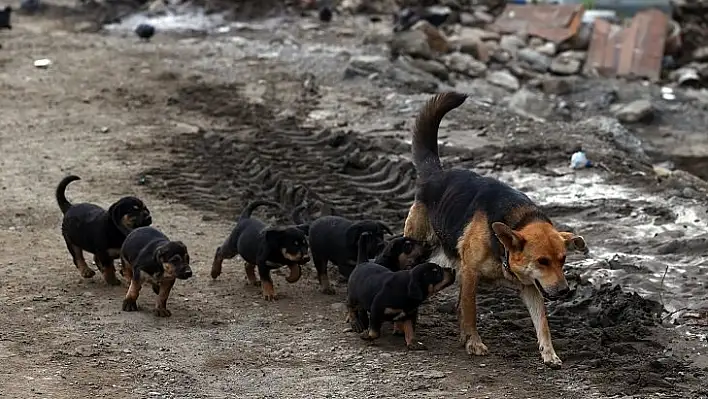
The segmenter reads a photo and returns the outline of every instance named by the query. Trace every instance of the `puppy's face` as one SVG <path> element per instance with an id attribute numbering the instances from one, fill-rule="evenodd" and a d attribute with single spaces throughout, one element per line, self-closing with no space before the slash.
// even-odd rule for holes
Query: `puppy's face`
<path id="1" fill-rule="evenodd" d="M 162 264 L 164 270 L 163 274 L 164 278 L 175 278 L 184 280 L 192 277 L 192 271 L 190 267 L 190 258 L 186 247 L 181 241 L 171 241 L 157 248 L 156 253 L 156 260 Z"/>
<path id="2" fill-rule="evenodd" d="M 353 224 L 347 231 L 347 239 L 351 254 L 357 254 L 359 249 L 359 239 L 363 233 L 367 233 L 371 235 L 367 238 L 367 245 L 370 251 L 366 254 L 368 258 L 375 258 L 379 253 L 385 249 L 386 243 L 384 236 L 386 233 L 391 234 L 390 230 L 386 225 L 381 222 L 373 221 L 362 221 Z"/>
<path id="3" fill-rule="evenodd" d="M 530 223 L 519 231 L 514 231 L 502 223 L 494 223 L 492 227 L 496 235 L 509 252 L 509 266 L 513 274 L 524 284 L 529 285 L 534 284 L 545 298 L 554 300 L 563 297 L 570 291 L 563 272 L 567 251 L 574 251 L 586 252 L 587 248 L 584 239 L 571 233 L 557 231 L 550 223 Z"/>
<path id="4" fill-rule="evenodd" d="M 403 237 L 398 237 L 390 241 L 389 245 L 393 244 L 395 249 L 398 254 L 397 258 L 398 260 L 398 266 L 400 270 L 405 270 L 411 268 L 422 261 L 426 254 L 427 247 L 423 243 L 411 238 Z"/>
<path id="5" fill-rule="evenodd" d="M 455 282 L 455 271 L 450 268 L 445 268 L 431 262 L 427 262 L 416 266 L 414 269 L 419 269 L 413 274 L 418 281 L 420 285 L 426 288 L 426 292 L 428 296 L 432 295 L 451 285 Z"/>
<path id="6" fill-rule="evenodd" d="M 135 197 L 123 197 L 108 209 L 114 221 L 118 223 L 127 230 L 131 230 L 139 227 L 150 226 L 152 222 L 152 220 L 150 212 L 144 203 L 139 199 Z"/>
<path id="7" fill-rule="evenodd" d="M 270 248 L 277 248 L 285 259 L 293 263 L 288 265 L 291 273 L 285 278 L 289 283 L 293 283 L 299 280 L 301 273 L 301 265 L 307 263 L 310 259 L 309 254 L 309 245 L 305 233 L 296 227 L 290 227 L 282 229 L 271 229 L 266 232 L 265 238 Z"/>

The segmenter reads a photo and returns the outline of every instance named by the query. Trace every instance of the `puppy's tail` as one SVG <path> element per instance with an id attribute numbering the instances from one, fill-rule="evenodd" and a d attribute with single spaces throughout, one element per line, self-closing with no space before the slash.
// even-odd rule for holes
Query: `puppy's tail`
<path id="1" fill-rule="evenodd" d="M 291 213 L 291 219 L 297 224 L 304 224 L 309 223 L 310 220 L 304 220 L 306 219 L 302 217 L 304 212 L 308 207 L 308 206 L 307 202 L 303 202 L 303 203 L 294 208 L 292 212 Z"/>
<path id="2" fill-rule="evenodd" d="M 65 191 L 67 187 L 70 183 L 74 181 L 81 180 L 80 177 L 73 175 L 69 175 L 63 179 L 58 185 L 56 191 L 56 197 L 59 207 L 64 215 L 72 205 L 67 199 L 65 195 Z"/>
<path id="3" fill-rule="evenodd" d="M 417 117 L 414 128 L 412 144 L 412 149 L 413 161 L 417 171 L 419 179 L 425 179 L 442 169 L 438 153 L 438 131 L 440 123 L 443 118 L 447 113 L 463 104 L 467 97 L 467 95 L 455 92 L 445 92 L 436 95 L 429 100 L 422 108 Z"/>
<path id="4" fill-rule="evenodd" d="M 253 211 L 261 206 L 269 206 L 277 208 L 282 210 L 280 204 L 271 201 L 263 200 L 259 200 L 252 202 L 246 206 L 246 207 L 239 216 L 239 220 L 244 219 L 250 218 Z"/>

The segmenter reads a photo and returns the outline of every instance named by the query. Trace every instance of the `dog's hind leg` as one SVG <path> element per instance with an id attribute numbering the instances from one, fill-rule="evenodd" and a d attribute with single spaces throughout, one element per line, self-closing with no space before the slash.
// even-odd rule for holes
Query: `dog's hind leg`
<path id="1" fill-rule="evenodd" d="M 222 266 L 225 259 L 233 259 L 236 255 L 236 251 L 229 251 L 223 246 L 219 246 L 216 251 L 213 259 L 211 271 L 211 275 L 212 279 L 216 279 L 222 272 Z"/>
<path id="2" fill-rule="evenodd" d="M 521 298 L 528 310 L 536 331 L 539 347 L 544 364 L 551 368 L 556 369 L 561 367 L 562 363 L 561 359 L 556 354 L 552 342 L 543 297 L 536 287 L 531 285 L 526 285 L 522 287 L 520 294 Z"/>
<path id="3" fill-rule="evenodd" d="M 331 295 L 335 294 L 335 290 L 333 289 L 329 280 L 327 269 L 328 259 L 323 259 L 313 253 L 312 256 L 312 261 L 316 269 L 317 273 L 318 280 L 320 284 L 321 290 L 324 294 Z"/>
<path id="4" fill-rule="evenodd" d="M 95 272 L 89 268 L 87 264 L 83 255 L 83 250 L 79 247 L 72 244 L 65 238 L 66 245 L 72 257 L 73 262 L 76 267 L 79 271 L 80 275 L 84 278 L 92 278 L 95 274 Z"/>
<path id="5" fill-rule="evenodd" d="M 433 231 L 428 216 L 427 210 L 422 202 L 414 201 L 410 209 L 404 225 L 404 236 L 415 239 L 422 242 L 426 242 L 431 241 Z"/>

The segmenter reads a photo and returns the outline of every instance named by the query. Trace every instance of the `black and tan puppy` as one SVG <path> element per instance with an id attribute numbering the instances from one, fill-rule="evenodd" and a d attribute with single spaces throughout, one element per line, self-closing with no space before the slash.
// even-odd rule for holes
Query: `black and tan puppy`
<path id="1" fill-rule="evenodd" d="M 246 275 L 249 283 L 255 286 L 262 285 L 263 298 L 269 301 L 277 299 L 270 272 L 285 265 L 289 267 L 290 273 L 286 281 L 293 284 L 298 281 L 301 275 L 301 265 L 309 261 L 308 251 L 307 226 L 270 227 L 261 221 L 251 217 L 251 213 L 259 206 L 267 205 L 280 209 L 280 204 L 268 201 L 254 201 L 245 208 L 239 218 L 236 226 L 221 246 L 217 248 L 211 271 L 211 275 L 214 280 L 221 274 L 223 261 L 240 255 L 246 263 Z M 254 272 L 256 267 L 261 281 L 257 280 Z"/>
<path id="2" fill-rule="evenodd" d="M 392 321 L 404 332 L 407 348 L 412 349 L 426 349 L 423 345 L 415 341 L 415 328 L 419 307 L 427 298 L 454 283 L 455 279 L 455 271 L 449 268 L 443 268 L 436 264 L 428 262 L 416 265 L 411 269 L 394 272 L 376 263 L 370 262 L 364 262 L 357 265 L 349 278 L 348 285 L 347 307 L 349 312 L 348 319 L 354 331 L 360 333 L 361 338 L 367 340 L 374 340 L 380 336 L 383 321 Z"/>
<path id="3" fill-rule="evenodd" d="M 488 351 L 478 333 L 476 323 L 476 292 L 478 281 L 482 280 L 499 282 L 517 288 L 529 312 L 535 328 L 543 362 L 553 368 L 561 367 L 561 362 L 554 350 L 545 311 L 544 298 L 555 299 L 562 298 L 569 290 L 563 270 L 567 252 L 572 250 L 587 251 L 584 239 L 571 233 L 558 231 L 551 221 L 529 197 L 497 179 L 485 177 L 466 169 L 443 170 L 438 155 L 438 131 L 441 120 L 450 111 L 460 106 L 466 99 L 465 95 L 453 92 L 435 95 L 422 109 L 415 123 L 412 146 L 413 159 L 417 172 L 417 192 L 405 224 L 404 235 L 439 245 L 438 250 L 431 260 L 441 264 L 452 265 L 458 268 L 460 283 L 459 309 L 461 340 L 469 355 L 485 355 Z"/>
<path id="4" fill-rule="evenodd" d="M 130 232 L 123 243 L 120 255 L 122 268 L 121 273 L 130 283 L 129 287 L 122 306 L 123 311 L 138 311 L 137 300 L 143 283 L 151 284 L 153 291 L 158 295 L 155 312 L 158 317 L 168 317 L 172 314 L 166 307 L 167 301 L 176 279 L 184 280 L 192 277 L 189 254 L 186 245 L 180 241 L 172 241 L 160 231 L 152 227 L 140 227 Z"/>
<path id="5" fill-rule="evenodd" d="M 382 251 L 374 258 L 373 262 L 383 266 L 392 271 L 405 270 L 409 269 L 422 262 L 430 256 L 430 251 L 427 245 L 417 240 L 408 237 L 400 236 L 396 236 L 387 241 Z M 364 261 L 368 261 L 368 259 L 359 259 L 358 264 Z M 377 250 L 379 248 L 373 248 L 366 253 Z M 363 256 L 360 252 L 359 256 Z"/>
<path id="6" fill-rule="evenodd" d="M 118 258 L 122 244 L 129 233 L 134 228 L 151 225 L 152 221 L 149 210 L 141 200 L 131 196 L 123 197 L 109 207 L 107 211 L 96 205 L 88 203 L 70 204 L 65 195 L 65 190 L 69 183 L 81 179 L 77 176 L 71 175 L 64 178 L 59 184 L 56 190 L 56 199 L 63 214 L 62 229 L 63 236 L 74 263 L 83 278 L 92 278 L 96 274 L 87 264 L 83 255 L 83 251 L 94 254 L 94 261 L 103 275 L 106 282 L 112 285 L 121 285 L 115 275 L 114 260 Z"/>
<path id="7" fill-rule="evenodd" d="M 12 11 L 13 11 L 11 6 L 7 6 L 2 10 L 0 10 L 0 29 L 6 29 L 10 30 L 12 29 L 11 18 Z"/>
<path id="8" fill-rule="evenodd" d="M 331 286 L 327 272 L 328 262 L 332 262 L 338 269 L 341 276 L 347 279 L 357 264 L 358 245 L 361 234 L 366 232 L 370 233 L 373 242 L 367 255 L 369 259 L 376 257 L 385 246 L 384 233 L 392 234 L 390 228 L 380 221 L 366 220 L 355 222 L 339 216 L 322 216 L 309 224 L 309 236 L 312 259 L 315 267 L 322 292 L 326 294 L 334 294 L 335 290 Z M 298 218 L 295 223 L 303 223 Z"/>

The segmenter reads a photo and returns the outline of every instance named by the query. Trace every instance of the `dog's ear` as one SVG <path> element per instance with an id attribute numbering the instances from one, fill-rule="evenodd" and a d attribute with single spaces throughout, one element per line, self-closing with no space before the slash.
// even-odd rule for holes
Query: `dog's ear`
<path id="1" fill-rule="evenodd" d="M 525 239 L 515 232 L 507 225 L 503 223 L 499 222 L 494 222 L 492 225 L 492 229 L 496 236 L 508 251 L 512 251 L 517 252 L 522 251 L 525 243 Z"/>
<path id="2" fill-rule="evenodd" d="M 364 225 L 360 222 L 358 222 L 353 224 L 347 229 L 346 234 L 346 241 L 349 247 L 355 248 L 354 247 L 358 248 L 359 242 L 359 238 L 364 230 Z"/>
<path id="3" fill-rule="evenodd" d="M 123 234 L 127 236 L 131 230 L 123 224 L 121 210 L 121 206 L 120 202 L 116 202 L 109 207 L 108 212 L 109 216 L 115 225 Z"/>
<path id="4" fill-rule="evenodd" d="M 415 243 L 412 241 L 408 239 L 407 239 L 403 242 L 402 249 L 402 253 L 407 255 L 411 253 L 413 250 L 415 246 Z"/>
<path id="5" fill-rule="evenodd" d="M 575 251 L 587 254 L 589 250 L 583 237 L 575 235 L 569 232 L 559 232 L 560 236 L 561 236 L 565 243 L 566 249 L 568 251 Z"/>
<path id="6" fill-rule="evenodd" d="M 390 235 L 394 235 L 393 234 L 390 228 L 384 223 L 379 221 L 377 224 L 383 231 Z"/>
<path id="7" fill-rule="evenodd" d="M 309 228 L 310 228 L 309 224 L 299 224 L 295 226 L 298 230 L 302 231 L 305 235 L 309 235 Z"/>
<path id="8" fill-rule="evenodd" d="M 188 252 L 187 249 L 186 245 L 181 241 L 173 241 L 173 243 L 180 247 L 182 251 L 186 254 Z"/>

